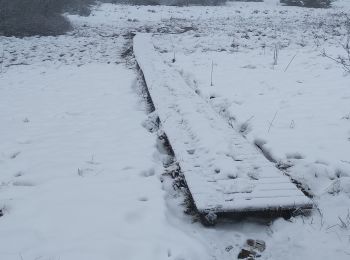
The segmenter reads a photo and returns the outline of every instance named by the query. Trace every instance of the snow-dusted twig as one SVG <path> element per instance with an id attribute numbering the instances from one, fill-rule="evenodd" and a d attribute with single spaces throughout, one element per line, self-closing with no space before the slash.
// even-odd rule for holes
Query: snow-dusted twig
<path id="1" fill-rule="evenodd" d="M 176 61 L 176 53 L 174 49 L 172 62 L 173 63 L 177 62 Z"/>
<path id="2" fill-rule="evenodd" d="M 325 223 L 324 220 L 324 215 L 320 208 L 314 203 L 314 207 L 316 208 L 318 213 L 319 213 L 320 217 L 320 230 L 322 229 Z"/>
<path id="3" fill-rule="evenodd" d="M 269 133 L 273 124 L 274 121 L 277 115 L 278 111 L 277 110 L 272 120 L 269 125 L 268 132 Z"/>
<path id="4" fill-rule="evenodd" d="M 2 46 L 1 54 L 0 65 L 0 73 L 4 72 L 3 71 L 3 66 L 4 62 L 5 54 L 4 46 Z"/>
<path id="5" fill-rule="evenodd" d="M 210 86 L 213 86 L 213 77 L 214 63 L 212 59 L 211 68 L 211 82 Z"/>
<path id="6" fill-rule="evenodd" d="M 346 72 L 350 73 L 350 18 L 348 15 L 344 14 L 346 18 L 345 24 L 347 32 L 347 37 L 345 43 L 340 43 L 340 46 L 344 49 L 345 53 L 344 55 L 339 55 L 336 57 L 330 55 L 323 49 L 321 53 L 322 55 L 323 56 L 334 61 L 336 63 L 342 66 L 342 67 Z"/>
<path id="7" fill-rule="evenodd" d="M 293 119 L 290 124 L 290 129 L 296 128 L 295 127 L 295 122 Z"/>
<path id="8" fill-rule="evenodd" d="M 274 66 L 278 64 L 278 54 L 279 56 L 278 46 L 279 45 L 275 44 L 274 49 L 273 64 Z"/>
<path id="9" fill-rule="evenodd" d="M 340 222 L 339 227 L 343 229 L 349 229 L 350 227 L 350 209 L 348 209 L 348 212 L 344 219 L 342 219 L 339 215 L 338 218 Z"/>
<path id="10" fill-rule="evenodd" d="M 78 168 L 77 172 L 79 176 L 83 177 L 83 170 L 79 168 Z"/>
<path id="11" fill-rule="evenodd" d="M 293 61 L 294 60 L 298 53 L 296 53 L 292 58 L 286 67 L 284 71 L 285 72 L 286 72 Z"/>
<path id="12" fill-rule="evenodd" d="M 325 50 L 324 50 L 321 52 L 322 56 L 323 56 L 334 61 L 336 63 L 342 66 L 342 67 L 346 72 L 350 72 L 350 56 L 349 57 L 348 60 L 344 57 L 339 55 L 338 57 L 332 57 L 331 55 L 327 54 Z M 349 52 L 348 56 L 350 53 L 350 49 L 345 50 L 348 52 Z M 349 38 L 347 46 L 348 46 L 349 49 L 349 42 L 350 38 Z"/>

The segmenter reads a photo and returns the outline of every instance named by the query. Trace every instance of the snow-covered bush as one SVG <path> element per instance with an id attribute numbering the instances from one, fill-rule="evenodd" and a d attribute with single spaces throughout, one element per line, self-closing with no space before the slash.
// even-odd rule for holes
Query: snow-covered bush
<path id="1" fill-rule="evenodd" d="M 332 55 L 328 53 L 324 50 L 321 52 L 323 56 L 328 58 L 332 60 L 338 64 L 341 65 L 345 72 L 350 73 L 350 18 L 347 14 L 344 13 L 339 16 L 344 18 L 344 20 L 343 21 L 338 23 L 337 26 L 342 27 L 347 31 L 346 36 L 342 43 L 340 40 L 340 47 L 345 51 L 341 54 L 339 54 L 336 56 Z"/>
<path id="2" fill-rule="evenodd" d="M 280 0 L 280 2 L 286 5 L 294 6 L 298 6 L 316 8 L 326 8 L 331 6 L 332 0 Z"/>

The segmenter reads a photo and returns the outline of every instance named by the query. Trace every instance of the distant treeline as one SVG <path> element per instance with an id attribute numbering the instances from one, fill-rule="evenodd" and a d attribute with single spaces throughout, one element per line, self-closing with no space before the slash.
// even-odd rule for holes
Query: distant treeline
<path id="1" fill-rule="evenodd" d="M 63 34 L 72 28 L 69 22 L 61 13 L 68 13 L 89 16 L 91 6 L 99 2 L 120 3 L 138 5 L 159 5 L 163 4 L 170 5 L 187 5 L 191 4 L 204 5 L 218 5 L 223 3 L 227 0 L 0 0 L 0 35 L 11 36 L 20 36 L 18 37 L 37 35 L 56 35 Z"/>
<path id="2" fill-rule="evenodd" d="M 99 2 L 119 3 L 137 5 L 174 5 L 178 6 L 191 5 L 221 5 L 228 0 L 0 0 L 0 35 L 11 36 L 22 36 L 43 35 L 57 35 L 62 34 L 71 29 L 70 23 L 61 13 L 68 13 L 89 16 L 91 6 Z M 308 7 L 330 7 L 332 0 L 280 0 L 280 2 L 286 5 L 290 5 Z M 249 2 L 260 2 L 263 0 L 239 0 Z M 238 0 L 230 0 L 233 1 L 240 1 Z"/>
<path id="3" fill-rule="evenodd" d="M 331 6 L 331 3 L 335 0 L 280 0 L 280 2 L 286 5 L 293 6 L 297 6 L 315 8 L 327 8 Z"/>

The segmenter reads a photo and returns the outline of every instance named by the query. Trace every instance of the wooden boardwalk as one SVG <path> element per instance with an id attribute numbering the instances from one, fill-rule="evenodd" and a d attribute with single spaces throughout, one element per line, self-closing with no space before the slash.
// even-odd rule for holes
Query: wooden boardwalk
<path id="1" fill-rule="evenodd" d="M 238 133 L 228 126 L 227 122 L 216 113 L 209 104 L 195 93 L 185 82 L 181 75 L 164 62 L 153 46 L 151 36 L 147 34 L 139 34 L 134 37 L 134 51 L 137 62 L 143 73 L 151 97 L 162 125 L 179 163 L 198 212 L 203 215 L 230 213 L 245 213 L 279 211 L 312 208 L 312 202 L 289 179 L 261 154 L 256 147 L 251 144 Z"/>

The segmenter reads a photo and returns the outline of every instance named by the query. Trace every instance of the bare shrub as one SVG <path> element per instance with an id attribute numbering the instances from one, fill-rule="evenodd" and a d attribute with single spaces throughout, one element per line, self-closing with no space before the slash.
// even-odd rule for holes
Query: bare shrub
<path id="1" fill-rule="evenodd" d="M 347 32 L 343 43 L 340 43 L 343 50 L 344 50 L 344 54 L 341 54 L 337 56 L 333 56 L 327 53 L 324 49 L 321 54 L 325 57 L 326 57 L 332 60 L 338 64 L 342 66 L 342 67 L 346 72 L 350 73 L 350 17 L 346 14 L 345 13 L 341 15 L 345 18 L 344 21 L 344 26 Z"/>

